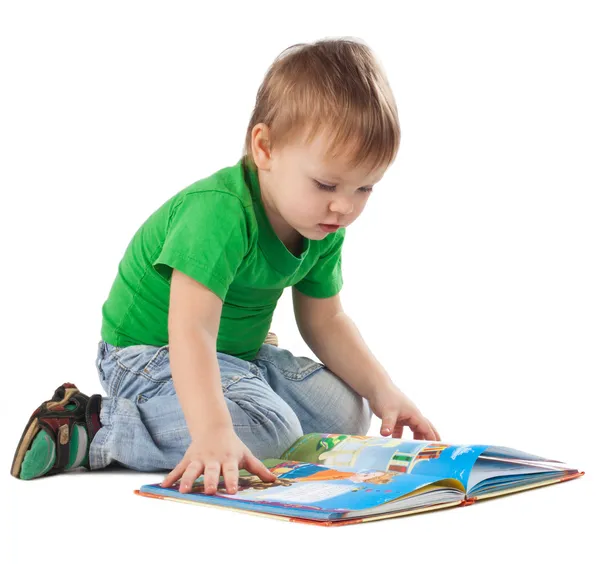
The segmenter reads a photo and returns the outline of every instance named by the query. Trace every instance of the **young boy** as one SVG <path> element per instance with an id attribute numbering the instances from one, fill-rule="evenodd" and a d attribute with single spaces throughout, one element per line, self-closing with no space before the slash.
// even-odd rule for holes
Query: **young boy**
<path id="1" fill-rule="evenodd" d="M 102 339 L 98 346 L 97 369 L 107 397 L 82 395 L 73 384 L 65 384 L 31 416 L 16 451 L 11 473 L 16 477 L 29 479 L 76 468 L 100 469 L 113 463 L 143 471 L 172 470 L 161 484 L 168 487 L 179 480 L 179 491 L 189 492 L 195 479 L 203 473 L 206 493 L 215 494 L 220 475 L 229 494 L 237 490 L 239 467 L 270 483 L 277 478 L 258 459 L 277 456 L 303 434 L 313 432 L 365 435 L 373 413 L 382 420 L 381 435 L 401 438 L 404 424 L 410 427 L 416 439 L 441 440 L 435 428 L 393 383 L 340 305 L 341 251 L 346 228 L 361 214 L 374 186 L 397 156 L 400 134 L 396 106 L 385 75 L 368 47 L 354 40 L 338 39 L 291 46 L 277 58 L 262 81 L 248 128 L 244 154 L 239 162 L 183 189 L 152 214 L 134 235 L 119 266 L 118 273 L 103 308 Z M 274 309 L 285 287 L 292 286 L 294 310 L 300 334 L 321 362 L 289 353 L 268 333 Z"/>

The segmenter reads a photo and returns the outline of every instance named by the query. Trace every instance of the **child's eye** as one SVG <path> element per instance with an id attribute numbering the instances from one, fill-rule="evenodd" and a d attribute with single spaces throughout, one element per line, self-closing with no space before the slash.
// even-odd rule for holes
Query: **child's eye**
<path id="1" fill-rule="evenodd" d="M 320 181 L 315 180 L 314 181 L 318 188 L 327 191 L 335 191 L 336 186 L 334 185 L 328 185 L 318 182 Z M 373 188 L 374 187 L 363 187 L 359 188 L 360 193 L 361 192 L 366 193 L 372 192 Z"/>
<path id="2" fill-rule="evenodd" d="M 316 180 L 314 180 L 314 181 L 318 188 L 323 190 L 330 191 L 335 191 L 335 185 L 332 186 L 330 185 L 323 184 Z"/>

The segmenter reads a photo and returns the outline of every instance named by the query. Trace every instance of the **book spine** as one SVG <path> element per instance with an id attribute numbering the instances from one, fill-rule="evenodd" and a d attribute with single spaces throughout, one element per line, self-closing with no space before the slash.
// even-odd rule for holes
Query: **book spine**
<path id="1" fill-rule="evenodd" d="M 362 518 L 343 520 L 345 521 L 319 521 L 293 517 L 288 518 L 290 522 L 300 523 L 313 525 L 329 527 L 336 527 L 355 524 L 362 523 L 363 519 Z"/>

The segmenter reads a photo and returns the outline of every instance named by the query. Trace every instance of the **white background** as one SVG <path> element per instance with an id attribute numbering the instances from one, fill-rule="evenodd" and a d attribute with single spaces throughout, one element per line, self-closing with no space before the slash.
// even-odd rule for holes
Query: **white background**
<path id="1" fill-rule="evenodd" d="M 533 558 L 554 562 L 581 557 L 590 547 L 596 492 L 600 310 L 599 225 L 599 21 L 592 2 L 300 2 L 201 3 L 99 2 L 3 3 L 0 11 L 2 255 L 2 508 L 3 562 L 127 561 L 155 562 L 283 559 L 287 561 L 409 558 L 473 562 Z M 239 160 L 258 85 L 274 58 L 290 44 L 340 36 L 360 37 L 375 51 L 395 92 L 402 127 L 401 151 L 357 222 L 348 230 L 344 253 L 343 305 L 395 382 L 436 425 L 444 442 L 499 444 L 562 460 L 587 472 L 579 480 L 446 511 L 335 529 L 298 525 L 220 510 L 134 497 L 132 490 L 163 475 L 122 470 L 71 474 L 21 483 L 8 474 L 14 450 L 30 413 L 63 382 L 72 380 L 87 394 L 101 392 L 94 364 L 104 302 L 129 239 L 149 214 L 178 190 Z M 288 288 L 278 307 L 273 325 L 282 345 L 298 355 L 310 355 L 295 327 Z M 370 434 L 378 435 L 379 421 L 374 419 Z"/>

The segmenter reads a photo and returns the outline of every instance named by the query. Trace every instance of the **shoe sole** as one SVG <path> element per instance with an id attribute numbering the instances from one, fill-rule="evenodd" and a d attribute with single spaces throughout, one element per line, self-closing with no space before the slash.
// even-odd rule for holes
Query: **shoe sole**
<path id="1" fill-rule="evenodd" d="M 30 418 L 24 430 L 15 452 L 11 469 L 11 475 L 20 479 L 21 466 L 25 456 L 38 432 L 42 429 L 39 423 L 39 416 L 34 413 Z M 48 401 L 43 403 L 40 407 L 44 405 L 48 408 L 58 405 L 66 405 L 69 401 L 71 397 L 79 392 L 78 388 L 74 387 L 65 389 L 65 397 L 60 401 Z"/>

